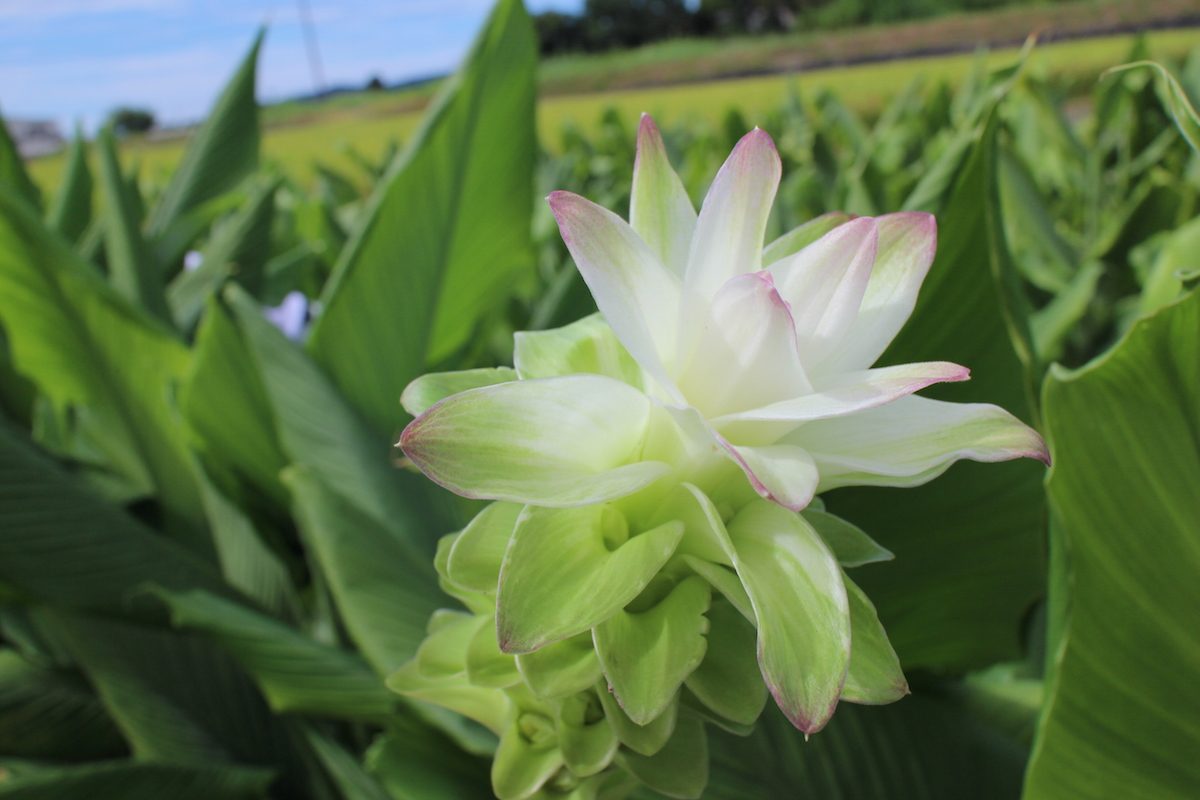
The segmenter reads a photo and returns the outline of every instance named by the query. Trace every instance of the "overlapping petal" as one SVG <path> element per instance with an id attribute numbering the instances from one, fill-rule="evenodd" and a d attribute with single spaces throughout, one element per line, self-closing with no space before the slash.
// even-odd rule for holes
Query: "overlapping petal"
<path id="1" fill-rule="evenodd" d="M 803 425 L 787 437 L 787 441 L 810 452 L 820 473 L 820 491 L 851 485 L 870 485 L 908 487 L 923 484 L 945 471 L 954 462 L 961 459 L 990 462 L 1027 457 L 1048 462 L 1049 456 L 1043 439 L 1032 429 L 1003 409 L 989 404 L 960 404 L 911 396 L 846 417 L 820 420 Z"/>
<path id="2" fill-rule="evenodd" d="M 667 375 L 667 367 L 673 360 L 676 348 L 681 287 L 678 277 L 664 266 L 628 223 L 608 210 L 571 192 L 557 191 L 549 195 L 548 202 L 557 221 L 563 239 L 600 310 L 620 340 L 643 368 L 655 378 L 669 396 L 674 391 Z"/>
<path id="3" fill-rule="evenodd" d="M 661 134 L 650 116 L 643 113 L 640 121 L 631 191 L 630 224 L 650 249 L 666 267 L 682 279 L 686 271 L 691 244 L 697 221 L 697 214 L 681 181 L 669 163 Z"/>
<path id="4" fill-rule="evenodd" d="M 461 495 L 556 507 L 580 505 L 622 497 L 648 484 L 670 470 L 666 463 L 639 461 L 652 403 L 643 393 L 619 381 L 591 374 L 513 382 L 462 392 L 435 404 L 406 428 L 399 442 L 405 453 L 429 478 Z"/>

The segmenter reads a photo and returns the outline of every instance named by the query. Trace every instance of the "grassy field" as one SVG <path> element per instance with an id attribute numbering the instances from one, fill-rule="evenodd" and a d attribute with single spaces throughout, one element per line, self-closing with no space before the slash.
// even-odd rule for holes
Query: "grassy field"
<path id="1" fill-rule="evenodd" d="M 539 107 L 539 128 L 543 145 L 555 150 L 566 122 L 587 129 L 593 126 L 610 106 L 631 120 L 645 110 L 663 122 L 717 123 L 731 107 L 740 109 L 749 121 L 780 104 L 793 86 L 806 96 L 824 89 L 833 90 L 851 107 L 869 113 L 920 74 L 928 80 L 957 83 L 970 71 L 975 55 L 959 54 L 946 56 L 915 58 L 760 77 L 543 97 Z M 264 121 L 277 121 L 264 133 L 264 157 L 300 181 L 309 180 L 316 161 L 355 174 L 343 149 L 348 146 L 373 159 L 382 154 L 391 140 L 403 141 L 419 122 L 421 100 L 429 88 L 418 88 L 404 92 L 349 96 L 313 109 L 264 110 Z M 1039 47 L 1031 58 L 1029 69 L 1063 74 L 1086 86 L 1105 69 L 1127 59 L 1134 36 L 1118 35 L 1057 43 Z M 168 173 L 181 155 L 183 141 L 154 143 L 132 142 L 125 145 L 125 157 L 139 165 L 142 176 L 157 180 Z M 1190 29 L 1147 33 L 1150 50 L 1156 58 L 1178 58 L 1200 43 L 1200 30 Z M 34 179 L 49 192 L 58 184 L 64 160 L 59 156 L 34 161 L 30 166 Z M 1016 49 L 1002 49 L 987 54 L 989 65 L 1011 61 Z"/>

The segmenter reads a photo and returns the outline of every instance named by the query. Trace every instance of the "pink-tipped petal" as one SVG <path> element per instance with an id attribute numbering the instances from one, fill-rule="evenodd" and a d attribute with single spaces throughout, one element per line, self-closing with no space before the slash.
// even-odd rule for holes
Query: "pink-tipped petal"
<path id="1" fill-rule="evenodd" d="M 761 267 L 762 250 L 768 217 L 780 179 L 782 167 L 778 152 L 770 136 L 757 127 L 740 140 L 717 174 L 702 204 L 690 250 L 684 284 L 685 294 L 684 335 L 690 334 L 699 323 L 689 314 L 706 306 L 722 285 L 736 275 L 758 271 Z"/>
<path id="2" fill-rule="evenodd" d="M 680 290 L 679 279 L 664 266 L 630 226 L 618 216 L 584 198 L 568 192 L 558 191 L 549 194 L 548 202 L 559 226 L 562 237 L 601 312 L 620 340 L 639 364 L 671 394 L 675 391 L 666 366 L 675 351 Z"/>
<path id="3" fill-rule="evenodd" d="M 660 132 L 649 115 L 643 114 L 640 122 L 631 193 L 630 224 L 651 250 L 667 268 L 682 279 L 685 272 L 692 238 L 696 226 L 697 214 L 680 179 L 670 165 Z"/>
<path id="4" fill-rule="evenodd" d="M 846 417 L 825 419 L 807 423 L 788 436 L 785 441 L 806 448 L 814 458 L 821 475 L 819 492 L 849 485 L 871 485 L 905 487 L 918 486 L 938 476 L 961 458 L 989 463 L 1030 457 L 1045 462 L 1049 459 L 1045 443 L 1037 432 L 997 405 L 952 403 L 908 395 L 888 404 Z"/>
<path id="5" fill-rule="evenodd" d="M 879 238 L 877 224 L 874 218 L 864 217 L 844 223 L 792 256 L 774 264 L 770 269 L 784 298 L 790 303 L 796 321 L 798 342 L 806 368 L 820 368 L 830 351 L 842 340 L 857 318 L 876 258 Z"/>
<path id="6" fill-rule="evenodd" d="M 875 263 L 857 317 L 849 331 L 828 357 L 828 361 L 844 371 L 864 369 L 872 365 L 886 349 L 911 315 L 916 303 L 919 291 L 934 259 L 937 245 L 937 224 L 933 215 L 922 212 L 901 212 L 876 218 L 879 238 Z"/>
<path id="7" fill-rule="evenodd" d="M 948 362 L 923 362 L 861 371 L 835 376 L 816 387 L 813 392 L 754 409 L 726 415 L 712 421 L 720 431 L 736 423 L 759 422 L 788 422 L 799 423 L 848 415 L 886 404 L 938 383 L 966 381 L 971 376 L 968 368 Z"/>

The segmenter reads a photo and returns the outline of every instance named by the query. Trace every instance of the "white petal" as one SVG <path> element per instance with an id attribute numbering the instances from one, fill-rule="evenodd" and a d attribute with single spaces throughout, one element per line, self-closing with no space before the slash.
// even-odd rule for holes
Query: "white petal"
<path id="1" fill-rule="evenodd" d="M 773 141 L 763 130 L 755 129 L 740 140 L 717 174 L 703 202 L 690 250 L 684 286 L 683 334 L 681 344 L 684 356 L 695 340 L 690 337 L 695 325 L 702 324 L 702 313 L 695 313 L 701 319 L 698 323 L 692 313 L 702 310 L 726 281 L 737 275 L 758 271 L 761 267 L 762 248 L 769 213 L 781 175 L 781 162 Z"/>
<path id="2" fill-rule="evenodd" d="M 801 447 L 785 444 L 756 447 L 735 446 L 720 438 L 730 454 L 743 470 L 757 493 L 765 498 L 794 511 L 800 511 L 810 503 L 817 490 L 819 475 L 817 466 L 811 456 Z"/>
<path id="3" fill-rule="evenodd" d="M 630 224 L 661 262 L 682 279 L 685 272 L 692 238 L 697 223 L 697 214 L 678 176 L 670 165 L 660 133 L 650 116 L 643 114 L 640 125 L 631 193 Z"/>
<path id="4" fill-rule="evenodd" d="M 767 271 L 733 277 L 719 290 L 710 307 L 708 316 L 697 336 L 697 346 L 690 361 L 679 374 L 678 386 L 689 403 L 708 417 L 746 410 L 809 392 L 812 388 L 804 374 L 796 344 L 795 327 L 789 309 L 776 289 Z"/>
<path id="5" fill-rule="evenodd" d="M 906 322 L 914 309 L 920 287 L 928 272 L 936 251 L 937 231 L 935 217 L 924 212 L 902 212 L 876 218 L 879 239 L 875 263 L 855 322 L 843 340 L 828 357 L 826 365 L 846 371 L 868 368 L 879 358 Z"/>
<path id="6" fill-rule="evenodd" d="M 820 492 L 846 485 L 872 485 L 906 487 L 920 485 L 944 472 L 954 462 L 961 459 L 990 462 L 1029 457 L 1048 462 L 1048 452 L 1040 435 L 1000 407 L 988 404 L 961 404 L 908 396 L 883 406 L 848 416 L 805 423 L 784 441 L 804 448 L 812 455 L 820 472 Z"/>
<path id="7" fill-rule="evenodd" d="M 766 267 L 799 251 L 820 238 L 833 229 L 853 219 L 851 215 L 838 211 L 821 215 L 806 222 L 779 237 L 765 248 L 763 254 L 763 266 Z"/>
<path id="8" fill-rule="evenodd" d="M 857 318 L 876 255 L 878 235 L 875 219 L 864 217 L 840 225 L 809 246 L 769 267 L 781 293 L 791 306 L 797 329 L 798 342 L 805 366 L 811 371 L 821 365 L 829 351 L 840 342 Z"/>
<path id="9" fill-rule="evenodd" d="M 547 198 L 557 220 L 562 237 L 600 310 L 616 335 L 642 367 L 671 394 L 672 390 L 664 365 L 675 351 L 680 290 L 679 279 L 663 266 L 632 228 L 618 216 L 578 195 L 557 190 Z"/>
<path id="10" fill-rule="evenodd" d="M 723 430 L 723 426 L 739 422 L 780 421 L 803 422 L 847 415 L 886 404 L 937 383 L 969 380 L 969 369 L 949 362 L 923 362 L 861 371 L 840 375 L 826 381 L 813 392 L 758 408 L 723 416 L 713 420 L 713 424 Z"/>
<path id="11" fill-rule="evenodd" d="M 666 464 L 640 460 L 652 403 L 643 393 L 621 382 L 592 374 L 512 382 L 461 392 L 438 402 L 404 429 L 399 443 L 408 457 L 433 481 L 461 495 L 554 507 L 583 505 L 624 496 L 651 482 L 669 470 Z"/>

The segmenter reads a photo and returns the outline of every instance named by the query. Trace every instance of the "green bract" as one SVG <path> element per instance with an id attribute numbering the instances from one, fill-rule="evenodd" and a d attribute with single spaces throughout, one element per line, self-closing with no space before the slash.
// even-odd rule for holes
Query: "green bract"
<path id="1" fill-rule="evenodd" d="M 716 177 L 698 216 L 668 162 L 656 127 L 642 118 L 629 223 L 578 196 L 556 191 L 549 199 L 565 241 L 602 312 L 561 329 L 517 334 L 514 368 L 428 375 L 410 384 L 402 400 L 414 419 L 399 442 L 411 461 L 436 482 L 464 496 L 494 500 L 466 529 L 443 540 L 437 563 L 443 587 L 470 611 L 435 615 L 421 653 L 390 680 L 393 689 L 469 715 L 501 737 L 492 774 L 499 797 L 621 797 L 638 781 L 674 798 L 700 796 L 707 770 L 702 719 L 739 733 L 754 725 L 769 692 L 796 728 L 811 734 L 826 725 L 839 701 L 889 703 L 907 694 L 907 682 L 870 601 L 843 570 L 891 557 L 862 531 L 813 504 L 817 492 L 849 485 L 915 486 L 934 478 L 960 458 L 995 462 L 1024 456 L 1047 459 L 1038 434 L 997 406 L 938 402 L 914 394 L 933 383 L 966 380 L 968 370 L 945 361 L 871 368 L 910 314 L 935 250 L 935 223 L 929 214 L 905 213 L 874 218 L 822 217 L 763 248 L 763 235 L 781 170 L 773 142 L 759 129 L 744 136 Z"/>

